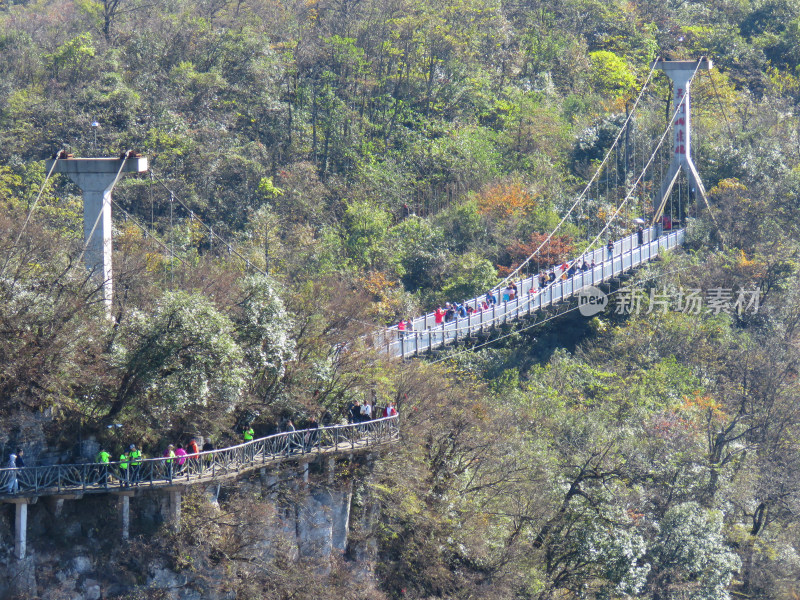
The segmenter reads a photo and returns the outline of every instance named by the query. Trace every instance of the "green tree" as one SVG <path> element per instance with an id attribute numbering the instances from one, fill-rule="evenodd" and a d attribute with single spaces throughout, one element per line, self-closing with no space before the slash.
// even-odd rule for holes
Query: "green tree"
<path id="1" fill-rule="evenodd" d="M 437 228 L 427 220 L 413 216 L 406 219 L 391 230 L 390 236 L 394 242 L 395 251 L 401 270 L 401 278 L 407 290 L 413 292 L 423 289 L 438 289 L 445 276 L 449 258 L 443 231 Z"/>
<path id="2" fill-rule="evenodd" d="M 68 83 L 75 83 L 82 79 L 96 53 L 90 33 L 82 33 L 58 47 L 49 57 L 54 78 L 58 80 L 62 79 Z"/>
<path id="3" fill-rule="evenodd" d="M 376 202 L 367 200 L 359 201 L 348 201 L 343 221 L 346 233 L 346 244 L 349 256 L 360 266 L 372 269 L 380 266 L 385 251 L 383 241 L 387 234 L 391 225 L 391 215 Z"/>
<path id="4" fill-rule="evenodd" d="M 616 97 L 620 96 L 624 97 L 628 95 L 635 85 L 635 77 L 624 59 L 611 52 L 605 51 L 598 51 L 589 53 L 591 64 L 591 76 L 594 86 L 602 93 Z"/>
<path id="5" fill-rule="evenodd" d="M 482 258 L 477 253 L 470 252 L 460 255 L 456 255 L 448 267 L 439 296 L 444 301 L 448 299 L 459 301 L 472 298 L 492 288 L 497 282 L 497 271 L 489 260 Z"/>

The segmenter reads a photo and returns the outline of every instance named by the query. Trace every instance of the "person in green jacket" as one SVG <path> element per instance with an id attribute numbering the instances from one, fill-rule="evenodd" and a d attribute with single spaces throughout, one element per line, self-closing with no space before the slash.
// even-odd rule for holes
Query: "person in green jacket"
<path id="1" fill-rule="evenodd" d="M 108 481 L 108 464 L 110 461 L 111 455 L 102 446 L 96 457 L 95 462 L 99 465 L 97 468 L 99 477 L 97 482 L 104 486 Z"/>
<path id="2" fill-rule="evenodd" d="M 173 478 L 173 473 L 175 458 L 176 460 L 176 455 L 173 444 L 169 444 L 167 450 L 164 455 L 168 459 L 165 461 L 166 471 L 166 477 L 171 481 Z"/>
<path id="3" fill-rule="evenodd" d="M 244 443 L 251 442 L 254 438 L 254 431 L 252 426 L 247 426 L 243 432 L 243 439 Z M 242 449 L 242 456 L 243 460 L 247 461 L 252 460 L 252 453 L 255 449 L 251 446 L 252 447 L 246 447 Z"/>
<path id="4" fill-rule="evenodd" d="M 129 476 L 129 462 L 130 458 L 127 451 L 123 451 L 119 459 L 119 476 L 122 486 L 123 487 L 127 487 L 130 481 Z"/>
<path id="5" fill-rule="evenodd" d="M 130 475 L 130 482 L 137 486 L 140 479 L 141 473 L 140 473 L 142 461 L 144 457 L 143 453 L 137 448 L 135 444 L 131 444 L 129 449 L 130 465 L 131 470 Z"/>

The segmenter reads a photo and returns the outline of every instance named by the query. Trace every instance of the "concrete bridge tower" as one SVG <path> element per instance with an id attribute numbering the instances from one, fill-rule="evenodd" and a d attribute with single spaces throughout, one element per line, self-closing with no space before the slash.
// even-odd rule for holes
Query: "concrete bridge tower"
<path id="1" fill-rule="evenodd" d="M 655 67 L 664 71 L 673 83 L 673 99 L 676 110 L 674 114 L 673 145 L 672 157 L 667 175 L 662 182 L 659 194 L 654 200 L 654 208 L 653 225 L 661 218 L 668 198 L 681 170 L 684 169 L 689 182 L 708 204 L 705 189 L 691 157 L 691 123 L 690 84 L 695 73 L 701 69 L 708 70 L 712 69 L 712 62 L 704 58 L 699 61 L 675 61 L 658 60 Z"/>
<path id="2" fill-rule="evenodd" d="M 103 296 L 107 311 L 110 315 L 113 296 L 112 267 L 112 240 L 111 195 L 113 188 L 123 173 L 144 172 L 148 167 L 147 159 L 129 152 L 118 158 L 85 158 L 59 157 L 48 160 L 46 166 L 49 173 L 55 163 L 54 171 L 66 174 L 83 190 L 84 212 L 84 231 L 85 247 L 84 258 L 87 269 L 103 284 Z"/>

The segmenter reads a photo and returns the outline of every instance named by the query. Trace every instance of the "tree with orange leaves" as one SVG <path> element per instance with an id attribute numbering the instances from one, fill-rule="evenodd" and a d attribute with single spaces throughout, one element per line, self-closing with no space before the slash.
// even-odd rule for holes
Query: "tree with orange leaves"
<path id="1" fill-rule="evenodd" d="M 482 215 L 497 219 L 504 219 L 523 216 L 532 210 L 536 204 L 536 198 L 519 182 L 497 184 L 487 187 L 478 197 L 478 212 Z"/>
<path id="2" fill-rule="evenodd" d="M 533 260 L 533 269 L 538 264 L 544 268 L 561 263 L 571 257 L 574 246 L 574 241 L 569 235 L 554 236 L 542 247 L 537 256 Z M 509 265 L 498 264 L 498 270 L 502 276 L 508 275 L 537 250 L 547 238 L 547 234 L 535 232 L 530 237 L 528 242 L 515 242 L 507 247 L 505 251 L 509 259 Z"/>

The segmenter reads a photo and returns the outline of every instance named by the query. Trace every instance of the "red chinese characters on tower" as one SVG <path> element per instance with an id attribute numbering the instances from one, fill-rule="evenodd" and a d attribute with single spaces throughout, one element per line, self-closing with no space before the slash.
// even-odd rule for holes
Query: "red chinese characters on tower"
<path id="1" fill-rule="evenodd" d="M 679 116 L 686 114 L 686 99 L 683 88 L 678 88 L 676 95 L 676 105 L 678 105 L 677 113 L 679 114 L 674 123 L 675 127 L 675 139 L 674 154 L 686 154 L 686 142 L 687 136 L 685 128 L 686 126 L 686 120 L 685 116 Z"/>
<path id="2" fill-rule="evenodd" d="M 686 154 L 686 132 L 684 128 L 676 125 L 675 135 L 675 139 L 674 154 Z"/>

